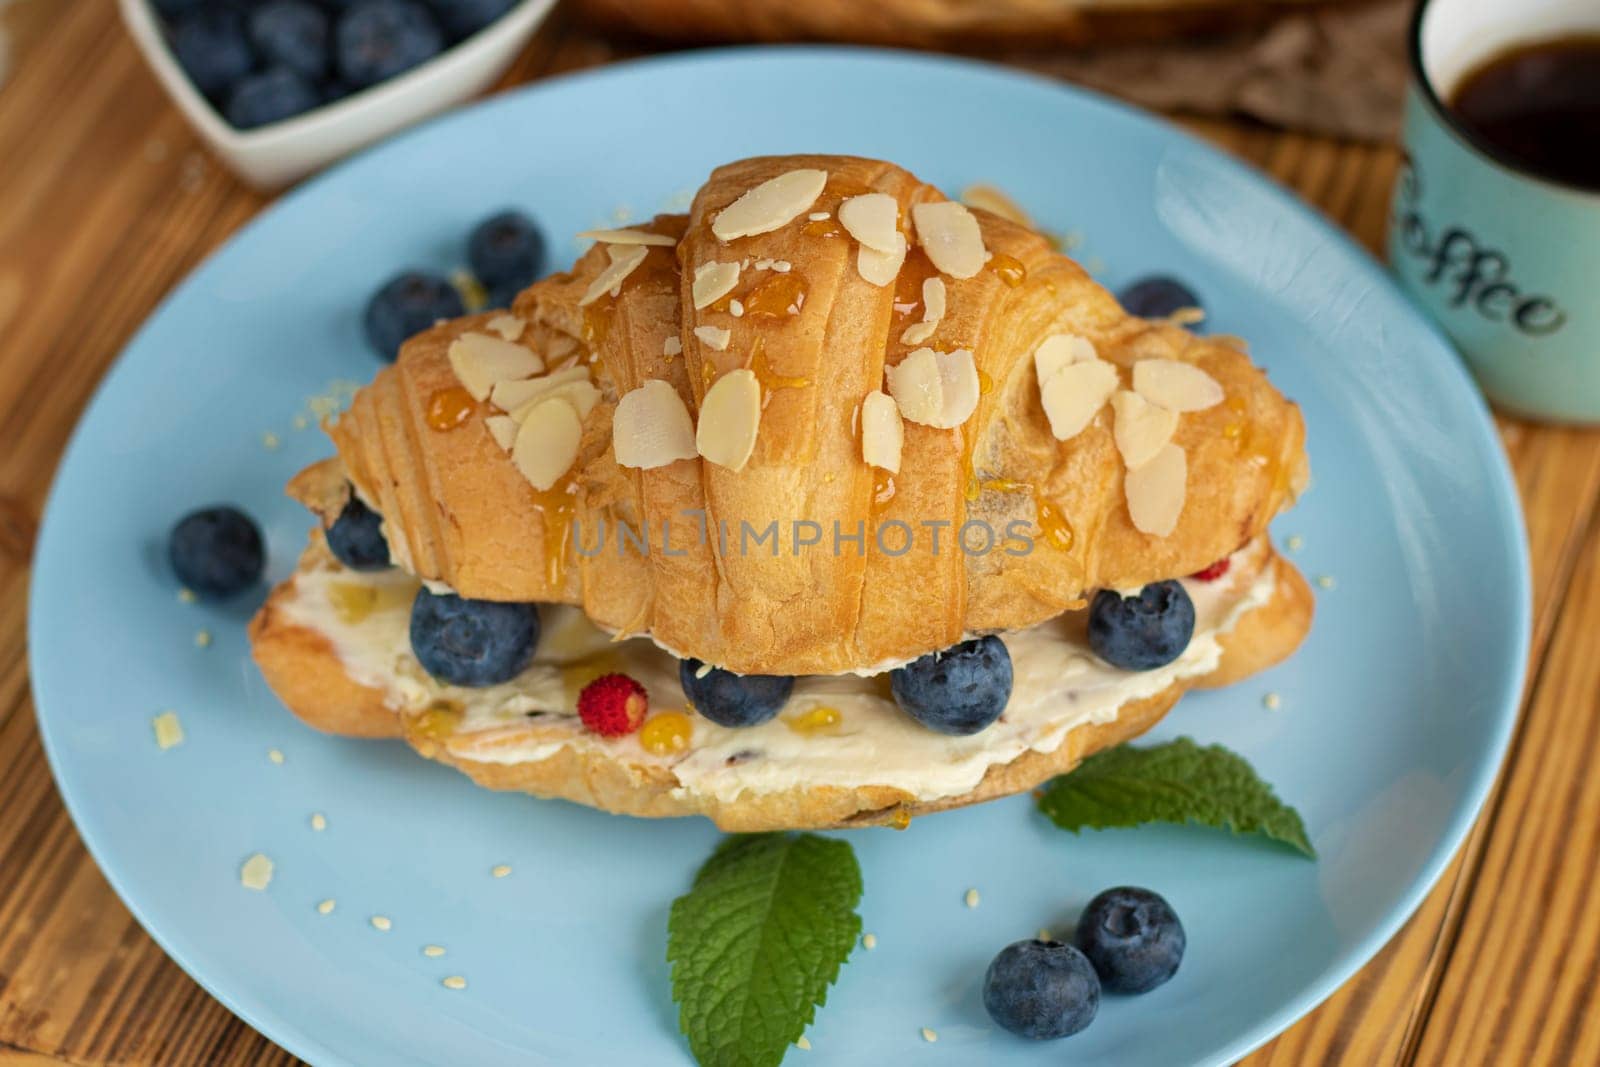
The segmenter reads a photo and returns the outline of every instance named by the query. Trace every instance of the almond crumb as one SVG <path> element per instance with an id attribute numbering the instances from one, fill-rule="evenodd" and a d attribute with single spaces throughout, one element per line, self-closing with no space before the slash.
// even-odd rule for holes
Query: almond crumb
<path id="1" fill-rule="evenodd" d="M 500 864 L 491 869 L 492 876 L 497 879 L 504 878 L 512 873 L 512 868 L 508 865 L 504 864 Z"/>
<path id="2" fill-rule="evenodd" d="M 177 712 L 169 710 L 154 717 L 152 723 L 158 748 L 165 751 L 183 743 L 185 736 Z"/>
<path id="3" fill-rule="evenodd" d="M 273 878 L 274 866 L 270 858 L 261 853 L 255 853 L 249 857 L 241 867 L 240 876 L 241 885 L 248 889 L 259 891 L 265 890 Z"/>
<path id="4" fill-rule="evenodd" d="M 310 819 L 310 825 L 313 830 L 319 832 L 325 830 L 328 822 L 322 813 L 317 813 L 313 813 Z"/>
<path id="5" fill-rule="evenodd" d="M 966 892 L 964 898 L 965 905 L 970 909 L 974 909 L 978 907 L 980 902 L 980 896 L 979 891 L 975 888 L 969 888 Z"/>
<path id="6" fill-rule="evenodd" d="M 437 958 L 446 955 L 446 949 L 442 946 L 431 944 L 423 947 L 422 951 L 424 955 L 430 958 Z"/>
<path id="7" fill-rule="evenodd" d="M 196 632 L 194 642 L 197 647 L 201 648 L 205 648 L 210 646 L 212 642 L 212 635 L 209 630 L 202 629 Z"/>
<path id="8" fill-rule="evenodd" d="M 936 1031 L 930 1028 L 925 1027 L 921 1029 L 921 1034 L 924 1040 L 929 1043 L 935 1043 L 938 1039 L 938 1035 Z"/>
<path id="9" fill-rule="evenodd" d="M 392 927 L 392 922 L 388 917 L 381 915 L 375 915 L 370 918 L 370 924 L 376 929 L 380 931 L 389 931 Z"/>
<path id="10" fill-rule="evenodd" d="M 336 906 L 336 902 L 332 897 L 321 901 L 317 906 L 317 911 L 323 915 L 327 915 L 333 912 Z"/>
<path id="11" fill-rule="evenodd" d="M 466 988 L 467 984 L 464 977 L 457 975 L 453 975 L 443 979 L 441 984 L 445 987 L 452 990 L 461 990 Z"/>
<path id="12" fill-rule="evenodd" d="M 282 765 L 285 760 L 284 754 L 279 750 L 275 748 L 268 751 L 268 759 L 273 763 L 277 765 Z"/>

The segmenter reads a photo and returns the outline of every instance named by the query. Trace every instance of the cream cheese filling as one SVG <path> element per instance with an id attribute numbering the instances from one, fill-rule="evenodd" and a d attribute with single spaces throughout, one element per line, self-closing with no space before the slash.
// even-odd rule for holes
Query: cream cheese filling
<path id="1" fill-rule="evenodd" d="M 592 678 L 617 670 L 636 678 L 649 692 L 651 712 L 687 708 L 673 657 L 642 636 L 615 641 L 572 606 L 541 606 L 541 638 L 532 665 L 509 683 L 478 689 L 444 685 L 427 676 L 410 651 L 408 615 L 419 582 L 399 569 L 369 574 L 329 568 L 300 573 L 282 610 L 291 622 L 320 633 L 330 642 L 352 680 L 384 692 L 391 707 L 414 716 L 444 701 L 462 710 L 460 719 L 445 745 L 456 755 L 477 761 L 511 764 L 548 759 L 566 745 L 634 763 L 669 767 L 684 791 L 730 803 L 745 794 L 764 794 L 820 784 L 843 788 L 887 786 L 928 801 L 969 792 L 991 766 L 1010 762 L 1030 750 L 1050 753 L 1075 726 L 1113 721 L 1120 707 L 1216 668 L 1222 652 L 1217 637 L 1230 631 L 1244 614 L 1272 599 L 1276 579 L 1269 561 L 1250 582 L 1237 580 L 1245 557 L 1267 551 L 1260 543 L 1242 548 L 1228 574 L 1213 582 L 1182 580 L 1196 608 L 1196 630 L 1187 650 L 1170 665 L 1144 672 L 1123 671 L 1096 658 L 1087 645 L 1082 611 L 1003 635 L 1015 673 L 1009 704 L 999 720 L 974 736 L 949 736 L 926 729 L 899 709 L 890 695 L 887 674 L 801 677 L 780 716 L 762 725 L 732 730 L 693 714 L 689 748 L 665 756 L 645 750 L 637 734 L 610 740 L 586 731 L 575 714 L 577 692 Z M 818 718 L 835 720 L 815 729 Z"/>

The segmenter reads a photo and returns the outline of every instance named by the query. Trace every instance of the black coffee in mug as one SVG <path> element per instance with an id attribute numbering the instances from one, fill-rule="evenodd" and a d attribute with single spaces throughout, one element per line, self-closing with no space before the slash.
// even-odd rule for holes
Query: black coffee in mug
<path id="1" fill-rule="evenodd" d="M 1490 57 L 1467 72 L 1449 94 L 1448 105 L 1469 133 L 1489 150 L 1520 169 L 1586 189 L 1600 190 L 1600 34 L 1583 34 L 1518 45 Z"/>

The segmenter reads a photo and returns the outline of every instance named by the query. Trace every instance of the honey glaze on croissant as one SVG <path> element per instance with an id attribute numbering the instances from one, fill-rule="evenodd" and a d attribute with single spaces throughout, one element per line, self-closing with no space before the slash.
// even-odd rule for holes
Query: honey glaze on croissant
<path id="1" fill-rule="evenodd" d="M 405 568 L 471 598 L 578 604 L 597 625 L 739 673 L 801 675 L 880 671 L 980 633 L 1021 629 L 1080 606 L 1095 588 L 1129 588 L 1195 572 L 1257 538 L 1306 481 L 1302 418 L 1233 342 L 1134 317 L 1039 234 L 986 211 L 966 209 L 891 163 L 835 155 L 746 159 L 715 170 L 685 215 L 663 215 L 637 230 L 604 231 L 571 270 L 535 283 L 505 312 L 450 321 L 414 338 L 330 429 L 340 461 L 302 474 L 297 493 L 323 511 L 336 505 L 344 477 L 384 519 L 391 552 Z"/>

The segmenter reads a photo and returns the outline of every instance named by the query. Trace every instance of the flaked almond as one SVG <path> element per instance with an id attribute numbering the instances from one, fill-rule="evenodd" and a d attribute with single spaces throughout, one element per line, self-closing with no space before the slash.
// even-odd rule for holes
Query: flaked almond
<path id="1" fill-rule="evenodd" d="M 448 350 L 448 358 L 456 377 L 473 398 L 480 401 L 488 398 L 494 386 L 500 382 L 524 379 L 543 370 L 543 362 L 530 349 L 499 337 L 474 332 L 465 334 L 453 341 Z"/>
<path id="2" fill-rule="evenodd" d="M 516 316 L 507 314 L 498 316 L 489 320 L 487 327 L 505 340 L 515 342 L 520 338 L 526 326 L 525 322 Z"/>
<path id="3" fill-rule="evenodd" d="M 1111 364 L 1096 359 L 1070 364 L 1056 371 L 1040 388 L 1041 403 L 1049 421 L 1052 434 L 1056 439 L 1065 441 L 1074 437 L 1089 424 L 1117 388 L 1119 382 L 1116 370 Z"/>
<path id="4" fill-rule="evenodd" d="M 978 222 L 969 209 L 957 201 L 916 204 L 912 212 L 918 241 L 935 267 L 942 273 L 961 279 L 974 277 L 983 267 L 986 251 Z"/>
<path id="5" fill-rule="evenodd" d="M 838 210 L 838 221 L 850 235 L 861 244 L 883 253 L 894 254 L 900 249 L 903 239 L 898 227 L 899 205 L 895 197 L 882 193 L 869 193 L 844 199 Z"/>
<path id="6" fill-rule="evenodd" d="M 539 403 L 522 422 L 513 445 L 512 458 L 519 471 L 537 491 L 549 490 L 571 467 L 577 456 L 582 432 L 580 419 L 571 404 L 561 398 L 549 398 Z"/>
<path id="7" fill-rule="evenodd" d="M 571 404 L 581 420 L 587 417 L 601 398 L 600 390 L 587 379 L 580 379 L 562 383 L 542 392 L 526 403 L 510 412 L 511 419 L 521 425 L 546 399 L 559 398 Z"/>
<path id="8" fill-rule="evenodd" d="M 964 349 L 939 353 L 929 348 L 920 348 L 907 355 L 900 363 L 887 371 L 889 389 L 904 419 L 937 428 L 951 428 L 961 425 L 975 410 L 979 395 L 979 381 L 972 353 Z"/>
<path id="9" fill-rule="evenodd" d="M 576 338 L 563 334 L 558 334 L 550 339 L 546 346 L 545 357 L 548 366 L 554 366 L 578 352 L 580 346 Z"/>
<path id="10" fill-rule="evenodd" d="M 1146 463 L 1128 472 L 1125 478 L 1125 492 L 1131 520 L 1137 529 L 1152 536 L 1165 537 L 1173 531 L 1182 512 L 1186 497 L 1187 462 L 1185 453 L 1178 445 L 1170 443 L 1162 448 Z"/>
<path id="11" fill-rule="evenodd" d="M 867 464 L 895 473 L 899 472 L 903 445 L 903 422 L 898 406 L 891 397 L 879 391 L 871 391 L 863 400 L 861 410 L 862 456 Z"/>
<path id="12" fill-rule="evenodd" d="M 1009 196 L 996 186 L 981 183 L 969 186 L 961 192 L 960 200 L 968 206 L 986 210 L 1030 229 L 1036 228 L 1029 214 Z"/>
<path id="13" fill-rule="evenodd" d="M 504 381 L 496 383 L 489 396 L 490 402 L 503 411 L 510 413 L 525 406 L 537 398 L 559 387 L 575 381 L 589 381 L 590 372 L 587 366 L 575 366 L 553 371 L 545 376 L 516 381 Z"/>
<path id="14" fill-rule="evenodd" d="M 1175 360 L 1154 359 L 1137 361 L 1133 367 L 1132 380 L 1134 390 L 1147 400 L 1175 412 L 1191 412 L 1205 410 L 1221 402 L 1224 397 L 1224 390 L 1209 374 L 1194 365 Z"/>
<path id="15" fill-rule="evenodd" d="M 682 351 L 682 344 L 678 334 L 671 334 L 664 339 L 663 346 L 663 355 L 668 357 L 679 355 Z"/>
<path id="16" fill-rule="evenodd" d="M 713 262 L 701 264 L 695 271 L 692 286 L 693 306 L 695 310 L 703 309 L 734 289 L 740 276 L 740 264 L 736 262 Z"/>
<path id="17" fill-rule="evenodd" d="M 731 331 L 725 328 L 707 325 L 703 325 L 695 328 L 693 332 L 697 339 L 710 348 L 717 351 L 724 351 L 728 348 L 731 338 Z"/>
<path id="18" fill-rule="evenodd" d="M 1118 390 L 1111 399 L 1114 416 L 1114 440 L 1127 468 L 1136 468 L 1148 462 L 1171 440 L 1178 422 L 1178 414 L 1148 401 L 1131 390 Z"/>
<path id="19" fill-rule="evenodd" d="M 598 274 L 578 302 L 581 307 L 592 304 L 614 288 L 618 287 L 643 261 L 650 250 L 647 245 L 615 245 L 607 244 L 606 250 L 610 260 L 609 265 Z"/>
<path id="20" fill-rule="evenodd" d="M 609 244 L 672 247 L 678 243 L 676 239 L 669 236 L 635 229 L 596 229 L 581 232 L 576 236 Z"/>
<path id="21" fill-rule="evenodd" d="M 761 183 L 746 192 L 718 214 L 711 227 L 714 236 L 723 241 L 770 232 L 783 226 L 808 210 L 822 191 L 827 181 L 827 171 L 815 169 L 796 169 Z"/>
<path id="22" fill-rule="evenodd" d="M 1098 359 L 1094 345 L 1086 338 L 1072 334 L 1055 334 L 1046 338 L 1035 351 L 1034 356 L 1037 382 L 1042 386 L 1060 369 L 1073 363 Z"/>
<path id="23" fill-rule="evenodd" d="M 858 272 L 862 278 L 872 284 L 880 287 L 892 285 L 897 277 L 906 257 L 907 247 L 905 237 L 897 231 L 898 251 L 885 253 L 864 244 L 859 246 L 857 260 Z"/>
<path id="24" fill-rule="evenodd" d="M 908 327 L 903 333 L 901 339 L 902 343 L 910 345 L 921 345 L 931 338 L 946 311 L 946 287 L 942 279 L 937 277 L 931 277 L 924 280 L 922 290 L 924 310 L 923 320 Z"/>
<path id="25" fill-rule="evenodd" d="M 624 467 L 651 469 L 697 456 L 694 426 L 684 402 L 670 383 L 662 380 L 649 380 L 620 398 L 613 415 L 613 448 L 617 463 Z"/>
<path id="26" fill-rule="evenodd" d="M 518 423 L 508 415 L 496 415 L 485 418 L 485 425 L 495 442 L 504 450 L 508 451 L 513 447 L 519 428 Z"/>
<path id="27" fill-rule="evenodd" d="M 751 370 L 740 368 L 724 374 L 714 382 L 701 403 L 696 438 L 697 451 L 706 460 L 734 471 L 742 470 L 748 461 L 756 440 L 761 414 L 759 381 Z"/>

